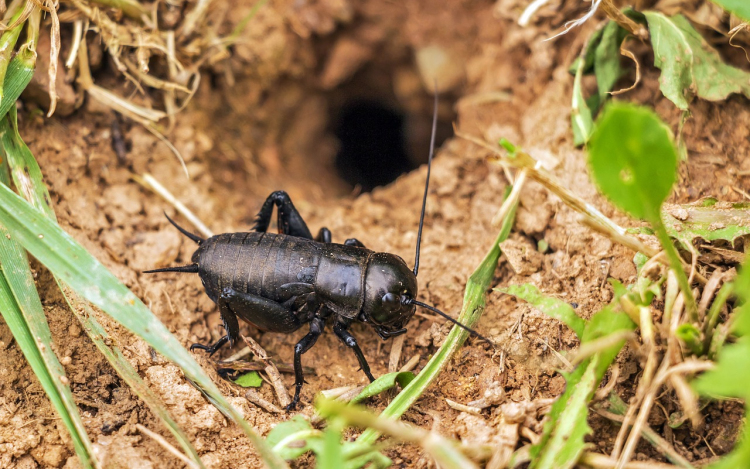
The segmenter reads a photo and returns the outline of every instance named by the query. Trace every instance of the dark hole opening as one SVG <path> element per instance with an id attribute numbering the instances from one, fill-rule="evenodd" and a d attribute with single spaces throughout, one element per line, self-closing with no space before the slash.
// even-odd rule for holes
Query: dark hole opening
<path id="1" fill-rule="evenodd" d="M 345 105 L 339 114 L 335 134 L 339 141 L 340 147 L 336 157 L 336 166 L 343 179 L 354 186 L 359 186 L 362 191 L 369 191 L 378 186 L 385 185 L 396 179 L 399 175 L 415 168 L 413 160 L 409 158 L 405 133 L 405 116 L 396 110 L 370 100 L 358 100 Z"/>

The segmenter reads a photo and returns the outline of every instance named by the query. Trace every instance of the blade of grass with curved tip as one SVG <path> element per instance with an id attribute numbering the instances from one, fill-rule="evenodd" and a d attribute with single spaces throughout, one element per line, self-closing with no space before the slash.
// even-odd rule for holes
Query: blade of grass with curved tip
<path id="1" fill-rule="evenodd" d="M 76 453 L 84 467 L 100 467 L 93 457 L 93 447 L 87 434 L 69 385 L 64 369 L 53 351 L 51 334 L 45 313 L 36 289 L 25 251 L 17 243 L 5 227 L 0 227 L 0 311 L 28 362 L 69 432 L 71 436 Z M 6 162 L 4 160 L 0 166 L 0 186 L 9 191 Z"/>
<path id="2" fill-rule="evenodd" d="M 486 302 L 486 293 L 498 264 L 501 252 L 498 244 L 507 239 L 514 222 L 517 202 L 503 221 L 500 231 L 491 248 L 481 263 L 470 277 L 466 285 L 462 310 L 457 320 L 468 327 L 474 327 L 484 310 Z M 443 368 L 468 337 L 469 333 L 455 325 L 451 330 L 445 342 L 420 373 L 398 394 L 387 408 L 382 412 L 381 417 L 399 418 L 422 394 L 425 390 L 437 377 Z M 358 438 L 357 442 L 368 444 L 373 444 L 380 434 L 376 430 L 369 428 Z M 506 191 L 505 198 L 510 192 L 510 186 Z"/>
<path id="3" fill-rule="evenodd" d="M 78 294 L 108 314 L 115 320 L 150 344 L 153 348 L 180 367 L 187 378 L 200 386 L 222 413 L 239 425 L 250 439 L 266 464 L 273 468 L 287 467 L 286 463 L 277 456 L 253 430 L 238 411 L 225 399 L 216 386 L 178 341 L 138 298 L 97 260 L 56 224 L 5 186 L 0 186 L 0 221 L 17 241 L 52 272 L 73 289 Z"/>
<path id="4" fill-rule="evenodd" d="M 88 303 L 82 300 L 63 282 L 55 276 L 55 278 L 69 306 L 92 341 L 117 372 L 173 435 L 190 459 L 199 467 L 204 467 L 195 449 L 191 444 L 188 438 L 177 424 L 156 394 L 145 384 L 131 364 L 126 359 L 118 347 L 106 344 L 111 343 L 109 335 L 96 318 L 96 314 Z M 52 220 L 56 222 L 56 216 L 50 202 L 49 194 L 43 181 L 41 171 L 33 155 L 20 136 L 18 130 L 15 108 L 12 108 L 9 116 L 0 120 L 0 143 L 5 152 L 15 186 L 30 203 Z"/>

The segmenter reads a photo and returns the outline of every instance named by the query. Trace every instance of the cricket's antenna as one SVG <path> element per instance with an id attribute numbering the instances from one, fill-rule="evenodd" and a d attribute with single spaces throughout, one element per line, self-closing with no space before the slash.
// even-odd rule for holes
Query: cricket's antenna
<path id="1" fill-rule="evenodd" d="M 200 245 L 205 239 L 202 238 L 188 231 L 180 226 L 173 220 L 164 212 L 164 214 L 171 224 L 181 232 L 181 233 L 189 238 L 196 243 Z"/>
<path id="2" fill-rule="evenodd" d="M 428 194 L 432 157 L 433 158 L 437 124 L 438 100 L 437 82 L 435 82 L 434 107 L 430 145 L 427 174 L 424 193 L 417 238 L 416 247 L 415 263 L 413 272 L 416 277 L 418 272 L 423 223 L 425 214 L 426 202 Z"/>
<path id="3" fill-rule="evenodd" d="M 411 304 L 425 308 L 441 316 L 460 327 L 467 331 L 471 334 L 483 340 L 488 343 L 494 347 L 494 343 L 471 328 L 454 319 L 445 313 L 430 305 L 412 299 L 408 299 L 405 304 Z"/>

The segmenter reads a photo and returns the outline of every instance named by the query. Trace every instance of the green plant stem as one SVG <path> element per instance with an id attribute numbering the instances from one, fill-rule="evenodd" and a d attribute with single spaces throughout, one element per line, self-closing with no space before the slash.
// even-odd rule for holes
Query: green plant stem
<path id="1" fill-rule="evenodd" d="M 507 239 L 515 218 L 516 204 L 503 222 L 501 229 L 491 248 L 479 266 L 470 277 L 466 285 L 462 311 L 457 320 L 469 327 L 474 327 L 484 310 L 486 302 L 486 293 L 495 272 L 501 252 L 498 244 Z M 445 342 L 415 379 L 400 393 L 394 399 L 381 415 L 388 418 L 399 418 L 422 394 L 429 385 L 434 381 L 453 355 L 462 345 L 469 335 L 464 329 L 454 326 L 448 336 Z M 356 441 L 367 444 L 373 444 L 379 436 L 378 430 L 368 429 Z"/>
<path id="2" fill-rule="evenodd" d="M 678 283 L 683 293 L 686 307 L 690 321 L 697 324 L 698 319 L 697 306 L 687 276 L 684 271 L 681 259 L 658 213 L 648 218 L 668 258 L 672 268 L 677 278 Z"/>
<path id="3" fill-rule="evenodd" d="M 240 20 L 231 33 L 224 41 L 230 44 L 236 42 L 249 23 L 263 6 L 268 3 L 268 0 L 259 0 L 253 6 L 246 16 Z"/>
<path id="4" fill-rule="evenodd" d="M 107 7 L 109 7 L 121 10 L 125 15 L 140 22 L 142 16 L 148 14 L 147 10 L 139 3 L 135 0 L 91 0 L 91 3 L 95 3 Z"/>
<path id="5" fill-rule="evenodd" d="M 41 10 L 38 8 L 34 8 L 29 16 L 29 18 L 26 22 L 27 29 L 26 34 L 26 42 L 20 48 L 28 47 L 35 52 L 38 44 L 42 14 Z"/>
<path id="6" fill-rule="evenodd" d="M 722 309 L 733 292 L 734 288 L 734 283 L 724 283 L 716 295 L 708 313 L 706 323 L 704 330 L 704 340 L 703 347 L 705 353 L 708 353 L 711 342 L 713 337 L 713 333 L 718 323 L 719 317 Z"/>

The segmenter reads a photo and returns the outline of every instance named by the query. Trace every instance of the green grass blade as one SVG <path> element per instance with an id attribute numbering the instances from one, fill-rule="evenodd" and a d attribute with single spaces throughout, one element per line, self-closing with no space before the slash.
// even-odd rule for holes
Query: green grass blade
<path id="1" fill-rule="evenodd" d="M 64 369 L 54 353 L 50 329 L 38 294 L 25 251 L 13 239 L 5 227 L 0 226 L 0 267 L 2 271 L 0 289 L 0 311 L 8 324 L 22 351 L 69 432 L 72 438 L 75 450 L 83 466 L 88 467 L 99 466 L 92 456 L 93 449 L 70 389 L 68 379 L 65 375 Z M 0 186 L 7 190 L 7 167 L 4 163 L 0 168 Z"/>
<path id="2" fill-rule="evenodd" d="M 145 384 L 131 364 L 126 359 L 118 347 L 107 345 L 109 336 L 96 318 L 96 314 L 88 303 L 82 300 L 56 276 L 55 278 L 68 304 L 90 338 L 116 371 L 162 422 L 173 435 L 190 459 L 200 467 L 204 467 L 195 449 L 187 437 L 171 416 L 157 395 Z M 4 149 L 15 185 L 32 205 L 54 221 L 56 218 L 50 202 L 49 194 L 43 182 L 41 170 L 31 152 L 21 138 L 18 132 L 15 108 L 12 108 L 9 116 L 0 120 L 0 143 Z"/>
<path id="3" fill-rule="evenodd" d="M 0 117 L 5 116 L 11 108 L 15 107 L 16 101 L 28 84 L 33 76 L 35 71 L 36 53 L 28 50 L 21 50 L 9 63 L 3 85 L 3 93 L 0 99 Z"/>
<path id="4" fill-rule="evenodd" d="M 470 277 L 466 285 L 462 311 L 457 320 L 469 327 L 473 327 L 483 313 L 486 302 L 486 292 L 495 272 L 501 252 L 498 244 L 507 239 L 514 221 L 517 204 L 515 204 L 504 221 L 500 231 L 491 248 L 479 266 Z M 398 418 L 419 398 L 427 387 L 435 380 L 442 369 L 448 361 L 470 335 L 464 329 L 454 326 L 443 345 L 414 380 L 396 396 L 389 406 L 383 412 L 381 416 L 391 418 Z M 379 436 L 378 432 L 372 429 L 368 429 L 356 441 L 367 444 L 373 444 Z"/>
<path id="5" fill-rule="evenodd" d="M 64 374 L 52 375 L 46 365 L 40 347 L 44 343 L 41 341 L 37 342 L 29 328 L 22 312 L 11 293 L 11 288 L 4 274 L 0 276 L 0 313 L 5 321 L 28 362 L 67 429 L 71 435 L 75 450 L 83 467 L 93 467 L 89 442 L 86 436 L 82 437 L 72 416 L 69 407 L 71 402 L 76 414 L 79 414 L 71 396 L 69 386 L 63 384 L 60 379 Z M 63 397 L 59 387 L 65 388 L 69 396 Z M 77 419 L 80 423 L 80 414 Z M 49 351 L 49 346 L 45 346 Z"/>
<path id="6" fill-rule="evenodd" d="M 231 406 L 221 394 L 216 386 L 177 340 L 140 300 L 98 261 L 57 225 L 5 186 L 0 186 L 0 222 L 6 226 L 13 238 L 77 293 L 104 311 L 121 324 L 145 340 L 157 351 L 181 367 L 186 378 L 197 384 L 211 399 L 220 411 L 238 424 L 249 437 L 267 465 L 271 467 L 287 467 L 285 462 L 275 455 L 265 443 L 244 420 L 239 412 Z"/>
<path id="7" fill-rule="evenodd" d="M 0 103 L 5 104 L 4 101 L 11 101 L 14 105 L 18 96 L 14 97 L 10 96 L 6 97 L 4 90 L 4 85 L 6 77 L 9 73 L 9 66 L 12 61 L 13 53 L 16 44 L 24 24 L 22 22 L 11 29 L 4 31 L 0 38 L 0 83 L 4 83 L 0 90 Z M 20 7 L 11 17 L 8 21 L 8 25 L 10 25 L 18 20 L 23 13 L 24 9 Z"/>

